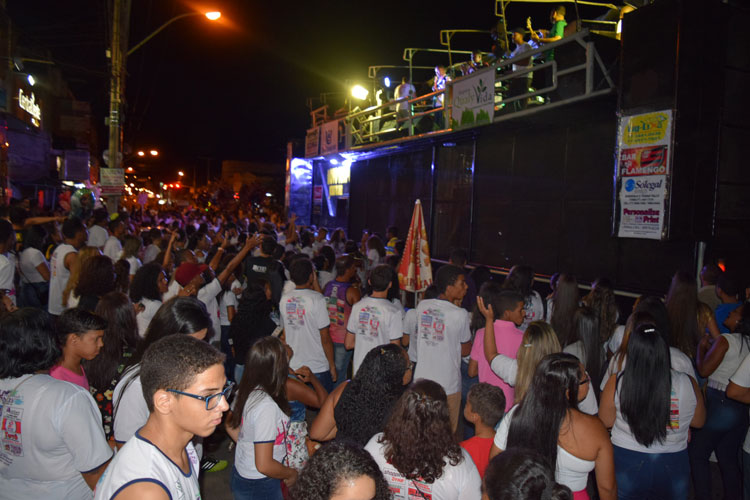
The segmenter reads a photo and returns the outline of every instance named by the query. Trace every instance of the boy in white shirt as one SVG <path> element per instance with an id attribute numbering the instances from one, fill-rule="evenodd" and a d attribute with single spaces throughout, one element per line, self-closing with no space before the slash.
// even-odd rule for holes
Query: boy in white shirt
<path id="1" fill-rule="evenodd" d="M 436 274 L 435 282 L 439 295 L 437 299 L 422 300 L 417 307 L 417 333 L 410 343 L 415 343 L 416 361 L 415 379 L 425 378 L 439 383 L 446 392 L 452 427 L 454 432 L 457 427 L 460 408 L 461 390 L 461 357 L 470 355 L 471 348 L 471 337 L 468 312 L 459 306 L 466 293 L 467 287 L 465 280 L 464 270 L 452 265 L 443 265 Z"/>
<path id="2" fill-rule="evenodd" d="M 176 334 L 160 339 L 146 350 L 141 364 L 142 388 L 150 413 L 147 422 L 118 452 L 98 483 L 95 492 L 95 500 L 129 500 L 181 498 L 190 499 L 200 498 L 200 490 L 198 482 L 199 460 L 191 441 L 194 435 L 206 437 L 213 433 L 217 425 L 221 423 L 223 412 L 228 410 L 227 395 L 232 386 L 227 384 L 223 366 L 224 356 L 210 344 L 187 335 Z"/>
<path id="3" fill-rule="evenodd" d="M 353 360 L 353 377 L 367 354 L 374 347 L 391 342 L 400 346 L 403 333 L 403 312 L 387 298 L 388 292 L 392 285 L 393 270 L 388 264 L 377 265 L 372 271 L 369 280 L 372 291 L 371 295 L 364 298 L 353 305 L 349 318 L 345 340 L 345 349 L 354 349 Z"/>

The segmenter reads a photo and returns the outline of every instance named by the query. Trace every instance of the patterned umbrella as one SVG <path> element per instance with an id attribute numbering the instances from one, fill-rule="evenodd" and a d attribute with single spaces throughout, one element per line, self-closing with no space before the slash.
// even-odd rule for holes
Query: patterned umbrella
<path id="1" fill-rule="evenodd" d="M 410 292 L 423 292 L 432 282 L 432 272 L 427 237 L 421 203 L 418 198 L 415 203 L 413 214 L 403 255 L 398 268 L 398 276 L 401 289 Z"/>

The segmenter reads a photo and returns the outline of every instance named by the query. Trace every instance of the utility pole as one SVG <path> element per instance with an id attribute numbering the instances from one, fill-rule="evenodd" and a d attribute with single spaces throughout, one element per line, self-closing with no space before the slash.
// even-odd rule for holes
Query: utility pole
<path id="1" fill-rule="evenodd" d="M 110 54 L 111 69 L 110 86 L 109 133 L 108 147 L 109 153 L 108 168 L 119 169 L 122 144 L 122 101 L 124 82 L 123 75 L 125 67 L 125 53 L 123 49 L 127 45 L 131 0 L 112 0 L 113 4 L 112 35 Z M 119 201 L 119 196 L 111 196 L 107 198 L 109 212 L 117 212 Z"/>

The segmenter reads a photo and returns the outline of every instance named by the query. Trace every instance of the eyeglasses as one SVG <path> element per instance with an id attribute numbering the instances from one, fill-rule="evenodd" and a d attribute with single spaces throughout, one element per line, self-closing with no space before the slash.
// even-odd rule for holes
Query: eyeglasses
<path id="1" fill-rule="evenodd" d="M 589 376 L 578 382 L 579 386 L 584 385 L 590 382 L 590 380 Z"/>
<path id="2" fill-rule="evenodd" d="M 185 392 L 172 389 L 167 389 L 167 392 L 170 392 L 186 396 L 203 401 L 205 401 L 207 411 L 215 409 L 221 402 L 222 398 L 226 399 L 234 385 L 234 382 L 227 382 L 225 388 L 219 393 L 207 396 L 202 396 Z"/>

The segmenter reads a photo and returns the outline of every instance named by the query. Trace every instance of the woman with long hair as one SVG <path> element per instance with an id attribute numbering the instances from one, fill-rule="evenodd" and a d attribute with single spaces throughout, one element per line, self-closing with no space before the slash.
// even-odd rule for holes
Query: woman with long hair
<path id="1" fill-rule="evenodd" d="M 337 228 L 332 234 L 330 239 L 330 243 L 333 249 L 337 256 L 338 256 L 344 253 L 346 240 L 346 234 L 342 228 Z"/>
<path id="2" fill-rule="evenodd" d="M 706 423 L 702 428 L 694 433 L 688 447 L 694 487 L 696 498 L 709 498 L 712 492 L 709 459 L 712 453 L 716 454 L 720 468 L 726 498 L 739 498 L 742 494 L 742 483 L 741 466 L 738 459 L 742 440 L 748 427 L 748 406 L 727 397 L 726 390 L 730 379 L 750 351 L 750 306 L 746 303 L 731 312 L 725 324 L 731 329 L 731 333 L 714 336 L 707 334 L 703 336 L 698 346 L 696 361 L 699 374 L 709 379 L 705 390 L 706 400 Z"/>
<path id="3" fill-rule="evenodd" d="M 74 291 L 75 295 L 79 297 L 78 307 L 93 312 L 101 297 L 115 289 L 115 274 L 114 265 L 111 259 L 103 255 L 94 255 L 82 264 L 80 277 Z"/>
<path id="4" fill-rule="evenodd" d="M 514 290 L 521 294 L 524 298 L 524 306 L 525 318 L 523 323 L 518 327 L 521 331 L 525 331 L 529 324 L 533 321 L 543 321 L 545 317 L 544 307 L 544 303 L 539 293 L 533 289 L 534 277 L 534 271 L 532 267 L 527 265 L 514 265 L 502 284 L 503 288 Z"/>
<path id="5" fill-rule="evenodd" d="M 324 445 L 317 451 L 299 475 L 298 479 L 290 490 L 290 500 L 331 500 L 346 499 L 391 500 L 392 496 L 384 477 L 371 455 L 360 447 L 348 442 L 332 442 Z"/>
<path id="6" fill-rule="evenodd" d="M 557 334 L 562 346 L 566 346 L 575 341 L 572 339 L 575 330 L 574 315 L 580 304 L 580 294 L 577 281 L 575 276 L 561 272 L 556 281 L 553 293 L 548 301 L 547 310 L 547 317 L 554 330 Z"/>
<path id="7" fill-rule="evenodd" d="M 140 362 L 146 349 L 157 340 L 172 334 L 187 334 L 202 340 L 210 339 L 212 331 L 212 322 L 204 304 L 194 297 L 175 297 L 161 306 L 150 323 L 145 335 L 128 364 L 113 392 L 113 425 L 115 442 L 118 447 L 124 445 L 147 420 L 149 412 L 142 394 L 140 376 Z"/>
<path id="8" fill-rule="evenodd" d="M 48 300 L 50 273 L 49 264 L 43 253 L 44 247 L 44 241 L 48 234 L 41 225 L 31 225 L 24 231 L 23 242 L 24 249 L 19 253 L 18 271 L 20 282 L 18 302 L 18 307 L 30 307 L 45 308 Z"/>
<path id="9" fill-rule="evenodd" d="M 366 268 L 368 271 L 381 263 L 385 259 L 386 253 L 383 242 L 379 236 L 373 234 L 367 238 L 363 238 L 363 251 L 367 258 L 367 264 Z"/>
<path id="10" fill-rule="evenodd" d="M 85 246 L 76 253 L 73 266 L 72 264 L 69 277 L 63 292 L 63 304 L 65 308 L 72 308 L 77 306 L 81 297 L 76 295 L 74 290 L 78 283 L 81 275 L 81 270 L 84 263 L 93 256 L 102 255 L 98 247 Z"/>
<path id="11" fill-rule="evenodd" d="M 138 237 L 130 235 L 125 235 L 123 241 L 123 250 L 120 259 L 126 260 L 130 265 L 130 277 L 132 278 L 140 268 L 142 264 L 140 257 L 142 246 L 142 240 Z"/>
<path id="12" fill-rule="evenodd" d="M 691 359 L 679 349 L 670 345 L 670 323 L 666 307 L 660 298 L 653 296 L 641 296 L 634 310 L 626 323 L 620 345 L 610 360 L 608 366 L 603 375 L 600 385 L 602 391 L 610 377 L 622 371 L 626 364 L 627 359 L 628 339 L 635 325 L 642 322 L 653 322 L 657 327 L 657 331 L 669 347 L 671 369 L 684 373 L 689 376 L 695 378 L 695 370 Z"/>
<path id="13" fill-rule="evenodd" d="M 599 417 L 606 427 L 612 427 L 611 438 L 614 449 L 617 483 L 621 499 L 688 499 L 690 467 L 687 450 L 690 427 L 700 428 L 705 422 L 705 409 L 702 396 L 697 384 L 691 377 L 671 369 L 669 348 L 657 325 L 646 317 L 634 324 L 627 342 L 627 364 L 622 372 L 608 380 L 601 395 Z"/>
<path id="14" fill-rule="evenodd" d="M 168 279 L 166 274 L 160 265 L 155 262 L 151 262 L 142 266 L 134 275 L 130 287 L 130 298 L 137 308 L 137 314 L 138 332 L 141 337 L 145 336 L 146 331 L 157 310 L 161 307 L 163 294 L 166 293 L 168 286 Z"/>
<path id="15" fill-rule="evenodd" d="M 478 499 L 481 495 L 481 480 L 477 469 L 466 450 L 459 445 L 452 431 L 445 390 L 438 384 L 430 380 L 422 379 L 413 383 L 398 400 L 387 422 L 383 432 L 372 437 L 365 448 L 373 457 L 386 478 L 395 499 L 426 498 L 438 500 Z"/>
<path id="16" fill-rule="evenodd" d="M 528 448 L 541 454 L 545 462 L 555 473 L 556 480 L 572 490 L 576 499 L 588 499 L 587 485 L 589 472 L 595 471 L 599 498 L 605 500 L 617 498 L 612 448 L 607 431 L 597 417 L 580 412 L 578 402 L 584 400 L 589 391 L 590 379 L 579 360 L 573 355 L 566 353 L 553 353 L 542 359 L 536 369 L 531 383 L 522 400 L 502 420 L 494 439 L 490 458 L 509 448 Z"/>
<path id="17" fill-rule="evenodd" d="M 599 319 L 590 307 L 583 306 L 574 312 L 574 326 L 573 335 L 570 339 L 571 343 L 565 347 L 563 351 L 574 355 L 582 362 L 591 379 L 591 387 L 598 399 L 600 389 L 600 385 L 604 369 L 606 355 L 600 334 L 599 325 Z"/>
<path id="18" fill-rule="evenodd" d="M 607 278 L 601 277 L 593 281 L 591 291 L 583 298 L 583 303 L 592 309 L 599 319 L 599 324 L 600 336 L 603 342 L 607 342 L 612 335 L 616 327 L 619 315 L 614 293 L 614 288 L 611 281 Z"/>
<path id="19" fill-rule="evenodd" d="M 354 378 L 339 385 L 324 402 L 320 412 L 311 426 L 310 437 L 317 441 L 327 441 L 335 438 L 348 440 L 363 446 L 377 433 L 382 431 L 393 406 L 404 391 L 404 386 L 411 381 L 411 364 L 404 349 L 394 344 L 385 344 L 374 348 L 366 355 Z"/>
<path id="20" fill-rule="evenodd" d="M 297 470 L 282 464 L 286 451 L 286 433 L 291 412 L 286 392 L 286 382 L 289 370 L 289 363 L 285 346 L 277 337 L 267 336 L 255 342 L 248 353 L 245 364 L 248 368 L 243 374 L 232 411 L 227 418 L 227 432 L 237 443 L 231 481 L 231 488 L 235 499 L 272 499 L 282 500 L 281 480 L 290 485 L 297 479 Z"/>
<path id="21" fill-rule="evenodd" d="M 105 433 L 108 439 L 113 436 L 112 423 L 112 395 L 122 373 L 135 352 L 140 338 L 137 332 L 136 320 L 133 305 L 125 293 L 111 292 L 101 297 L 94 312 L 108 323 L 104 331 L 103 346 L 98 355 L 92 360 L 83 362 L 91 393 L 97 403 L 102 416 Z"/>
<path id="22" fill-rule="evenodd" d="M 670 321 L 671 337 L 670 345 L 676 347 L 691 358 L 695 357 L 696 349 L 703 333 L 699 331 L 698 322 L 698 303 L 696 281 L 688 272 L 678 271 L 673 277 L 665 302 Z"/>

